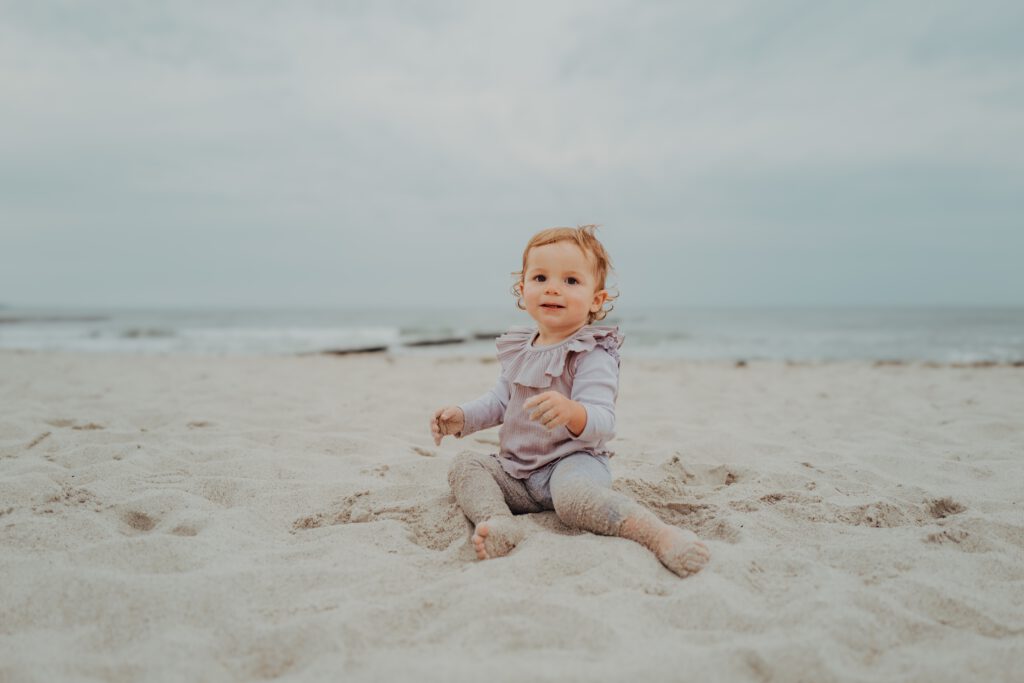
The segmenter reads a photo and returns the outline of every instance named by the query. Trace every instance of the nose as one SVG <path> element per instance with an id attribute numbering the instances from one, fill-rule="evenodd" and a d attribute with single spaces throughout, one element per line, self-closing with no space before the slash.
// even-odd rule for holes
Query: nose
<path id="1" fill-rule="evenodd" d="M 558 282 L 553 279 L 548 279 L 545 283 L 546 287 L 545 288 L 546 293 L 551 294 L 557 294 L 559 290 L 557 286 Z"/>

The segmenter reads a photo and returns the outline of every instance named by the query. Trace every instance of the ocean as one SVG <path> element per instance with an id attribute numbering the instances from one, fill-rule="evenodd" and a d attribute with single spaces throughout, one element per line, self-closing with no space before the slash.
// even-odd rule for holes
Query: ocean
<path id="1" fill-rule="evenodd" d="M 520 310 L 455 308 L 440 310 L 387 308 L 379 309 L 85 309 L 1 308 L 0 313 L 0 349 L 156 354 L 249 355 L 283 355 L 326 352 L 379 351 L 405 355 L 493 357 L 495 336 L 511 325 L 528 325 L 533 321 Z M 944 363 L 1024 362 L 1024 308 L 633 308 L 614 312 L 601 324 L 618 325 L 626 337 L 622 356 L 703 360 L 751 360 L 832 361 L 836 360 L 925 361 Z"/>

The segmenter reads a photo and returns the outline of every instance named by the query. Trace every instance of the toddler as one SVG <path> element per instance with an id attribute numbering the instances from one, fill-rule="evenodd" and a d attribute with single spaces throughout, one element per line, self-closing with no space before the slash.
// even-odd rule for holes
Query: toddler
<path id="1" fill-rule="evenodd" d="M 435 445 L 446 435 L 463 436 L 500 424 L 500 453 L 492 455 L 459 454 L 447 473 L 456 501 L 475 526 L 472 540 L 479 560 L 507 555 L 526 534 L 514 515 L 552 509 L 567 526 L 631 539 L 650 549 L 665 566 L 682 577 L 699 571 L 710 559 L 707 548 L 693 533 L 665 523 L 636 502 L 612 490 L 607 443 L 614 435 L 614 409 L 618 391 L 619 349 L 623 341 L 617 327 L 592 325 L 605 317 L 609 294 L 604 288 L 610 260 L 590 225 L 577 228 L 555 228 L 541 231 L 528 242 L 513 290 L 519 306 L 536 322 L 536 328 L 516 327 L 496 339 L 501 374 L 491 391 L 472 402 L 437 409 L 430 422 Z"/>

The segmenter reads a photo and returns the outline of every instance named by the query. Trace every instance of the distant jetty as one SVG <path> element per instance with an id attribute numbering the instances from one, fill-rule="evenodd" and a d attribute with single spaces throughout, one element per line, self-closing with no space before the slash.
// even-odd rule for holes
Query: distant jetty
<path id="1" fill-rule="evenodd" d="M 89 322 L 101 322 L 110 319 L 103 316 L 29 316 L 0 316 L 0 324 L 46 323 Z"/>
<path id="2" fill-rule="evenodd" d="M 407 347 L 418 347 L 435 346 L 461 344 L 467 340 L 461 337 L 448 337 L 446 338 L 424 339 L 405 342 L 401 345 Z"/>
<path id="3" fill-rule="evenodd" d="M 359 354 L 384 352 L 388 350 L 388 346 L 369 346 L 367 347 L 360 347 L 340 349 L 327 349 L 320 351 L 309 353 L 304 353 L 299 355 L 342 355 Z"/>

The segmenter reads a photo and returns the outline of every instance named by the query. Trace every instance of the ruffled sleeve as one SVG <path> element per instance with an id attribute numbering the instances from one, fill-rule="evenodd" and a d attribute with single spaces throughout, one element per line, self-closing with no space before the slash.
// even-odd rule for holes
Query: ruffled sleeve
<path id="1" fill-rule="evenodd" d="M 618 365 L 621 362 L 619 350 L 624 342 L 624 337 L 619 331 L 618 326 L 592 326 L 588 329 L 594 330 L 595 347 L 599 346 L 608 352 L 615 360 Z M 590 346 L 587 350 L 594 348 Z"/>
<path id="2" fill-rule="evenodd" d="M 548 348 L 538 348 L 529 346 L 537 330 L 526 327 L 514 327 L 497 339 L 496 343 L 503 376 L 509 381 L 528 387 L 545 388 L 550 386 L 554 378 L 562 376 L 565 371 L 566 359 L 571 352 L 586 352 L 600 346 L 619 362 L 618 351 L 624 340 L 617 327 L 607 326 L 584 326 L 568 340 Z"/>

